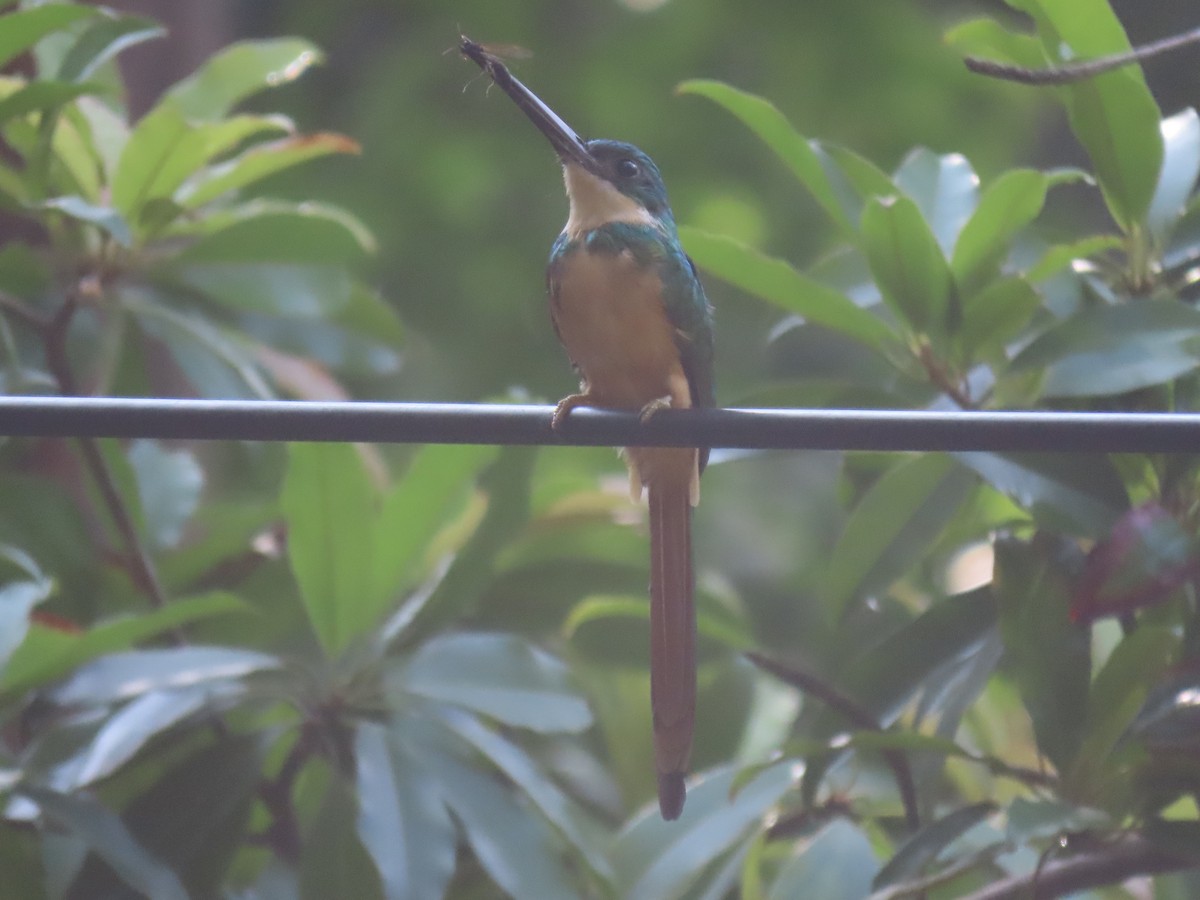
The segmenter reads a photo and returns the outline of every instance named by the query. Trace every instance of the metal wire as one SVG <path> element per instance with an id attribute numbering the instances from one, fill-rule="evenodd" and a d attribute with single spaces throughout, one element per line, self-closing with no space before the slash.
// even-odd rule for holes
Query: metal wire
<path id="1" fill-rule="evenodd" d="M 754 449 L 833 449 L 886 451 L 1137 452 L 1200 453 L 1200 414 L 1016 412 L 946 412 L 887 410 L 724 409 L 662 412 L 643 424 L 636 414 L 583 408 L 575 410 L 558 433 L 550 428 L 551 407 L 519 405 L 92 398 L 0 396 L 0 436 L 155 438 L 161 439 L 618 446 L 622 445 L 695 446 Z"/>

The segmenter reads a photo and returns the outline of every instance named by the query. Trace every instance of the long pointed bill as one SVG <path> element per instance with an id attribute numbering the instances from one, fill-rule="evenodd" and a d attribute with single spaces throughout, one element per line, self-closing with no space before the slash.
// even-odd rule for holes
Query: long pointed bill
<path id="1" fill-rule="evenodd" d="M 509 96 L 549 141 L 564 163 L 570 162 L 578 164 L 590 172 L 596 172 L 596 165 L 584 142 L 562 119 L 528 88 L 514 76 L 502 61 L 482 45 L 462 35 L 460 42 L 460 51 L 462 55 L 474 62 Z"/>

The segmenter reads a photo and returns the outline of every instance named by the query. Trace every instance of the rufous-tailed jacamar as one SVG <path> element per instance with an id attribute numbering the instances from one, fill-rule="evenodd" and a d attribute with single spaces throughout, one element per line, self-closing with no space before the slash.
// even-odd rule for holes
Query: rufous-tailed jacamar
<path id="1" fill-rule="evenodd" d="M 659 169 L 647 155 L 630 144 L 608 140 L 584 141 L 485 48 L 464 37 L 460 49 L 515 101 L 554 147 L 562 164 L 570 208 L 568 220 L 552 249 L 546 276 L 553 327 L 581 378 L 581 391 L 559 401 L 552 420 L 556 429 L 574 407 L 582 405 L 639 411 L 644 419 L 665 408 L 679 409 L 714 406 L 712 312 L 692 262 L 682 248 Z M 699 479 L 707 461 L 708 449 L 629 447 L 623 451 L 635 500 L 648 490 L 651 549 L 651 699 L 660 810 L 666 820 L 681 815 L 694 727 L 696 682 L 691 509 L 699 500 Z"/>

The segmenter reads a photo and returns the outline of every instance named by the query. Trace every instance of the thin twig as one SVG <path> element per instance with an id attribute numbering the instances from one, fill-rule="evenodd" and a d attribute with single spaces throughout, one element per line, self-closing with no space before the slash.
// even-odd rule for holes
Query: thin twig
<path id="1" fill-rule="evenodd" d="M 1031 85 L 1060 85 L 1085 80 L 1124 66 L 1143 61 L 1169 51 L 1200 42 L 1200 28 L 1191 31 L 1175 35 L 1120 53 L 1085 61 L 1040 69 L 1036 69 L 970 56 L 964 58 L 965 65 L 973 72 L 990 77 Z"/>
<path id="2" fill-rule="evenodd" d="M 772 660 L 758 653 L 750 652 L 745 655 L 755 665 L 783 681 L 820 700 L 860 730 L 883 733 L 883 729 L 876 718 L 856 701 L 816 675 L 798 668 Z M 914 780 L 906 757 L 902 752 L 895 750 L 880 750 L 881 755 L 893 773 L 905 812 L 906 823 L 910 831 L 916 832 L 920 826 L 919 806 Z"/>

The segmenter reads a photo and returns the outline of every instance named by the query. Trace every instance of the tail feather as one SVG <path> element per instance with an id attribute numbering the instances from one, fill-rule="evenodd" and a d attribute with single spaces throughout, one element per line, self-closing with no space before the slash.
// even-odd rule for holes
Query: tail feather
<path id="1" fill-rule="evenodd" d="M 649 484 L 649 515 L 651 539 L 651 699 L 660 808 L 663 818 L 670 820 L 680 816 L 685 797 L 684 777 L 688 766 L 694 730 L 696 685 L 695 650 L 694 580 L 691 541 L 691 479 Z"/>

